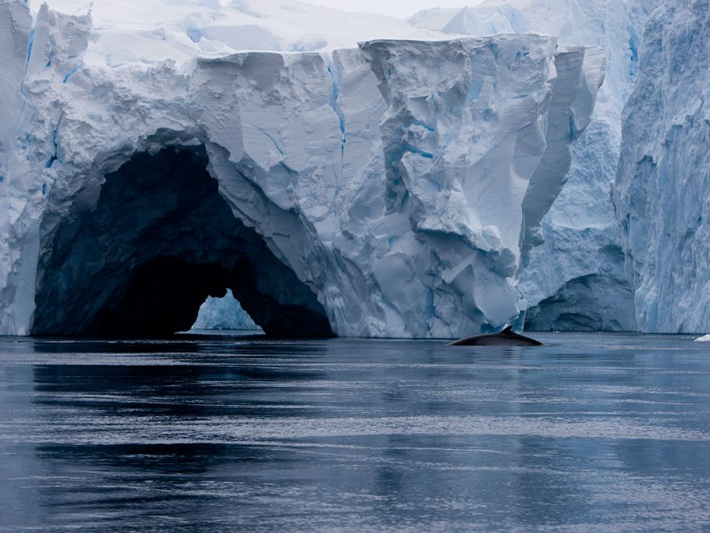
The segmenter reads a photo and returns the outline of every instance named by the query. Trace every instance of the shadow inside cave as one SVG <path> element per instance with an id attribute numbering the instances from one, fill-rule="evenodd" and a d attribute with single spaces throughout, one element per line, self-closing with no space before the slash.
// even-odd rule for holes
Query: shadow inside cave
<path id="1" fill-rule="evenodd" d="M 226 200 L 220 195 L 218 182 L 208 173 L 208 159 L 204 146 L 179 148 L 165 148 L 155 154 L 137 153 L 116 171 L 107 175 L 96 204 L 62 215 L 57 224 L 59 209 L 49 209 L 42 226 L 42 252 L 39 264 L 32 335 L 72 335 L 110 337 L 160 337 L 189 329 L 195 320 L 200 306 L 208 296 L 224 296 L 228 287 L 245 310 L 269 337 L 324 337 L 333 335 L 326 313 L 313 291 L 271 252 L 263 238 L 236 218 Z"/>

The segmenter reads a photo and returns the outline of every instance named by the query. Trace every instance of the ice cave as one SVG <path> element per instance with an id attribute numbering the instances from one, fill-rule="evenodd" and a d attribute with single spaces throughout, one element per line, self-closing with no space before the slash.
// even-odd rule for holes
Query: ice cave
<path id="1" fill-rule="evenodd" d="M 220 195 L 217 181 L 209 175 L 204 147 L 165 148 L 154 154 L 136 153 L 116 171 L 107 175 L 95 206 L 77 208 L 52 231 L 41 236 L 47 244 L 40 260 L 36 312 L 32 333 L 36 335 L 161 336 L 189 329 L 196 319 L 198 309 L 207 296 L 224 296 L 228 287 L 247 311 L 269 336 L 320 337 L 333 335 L 325 314 L 312 291 L 272 254 L 257 233 L 240 222 Z"/>

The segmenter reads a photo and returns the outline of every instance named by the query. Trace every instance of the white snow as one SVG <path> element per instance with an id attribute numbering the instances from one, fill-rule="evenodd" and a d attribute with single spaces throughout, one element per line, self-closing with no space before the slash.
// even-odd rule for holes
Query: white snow
<path id="1" fill-rule="evenodd" d="M 457 337 L 520 321 L 523 303 L 514 285 L 523 246 L 561 188 L 569 160 L 568 147 L 588 123 L 604 68 L 603 52 L 593 47 L 559 51 L 554 37 L 528 35 L 439 40 L 402 22 L 396 27 L 383 17 L 354 18 L 293 2 L 158 2 L 151 0 L 122 9 L 123 19 L 114 20 L 118 4 L 95 3 L 91 17 L 64 15 L 43 7 L 35 19 L 29 61 L 25 46 L 31 30 L 24 2 L 0 3 L 0 24 L 15 24 L 11 73 L 4 81 L 2 97 L 16 103 L 1 127 L 0 173 L 4 174 L 0 220 L 0 333 L 85 332 L 127 294 L 128 273 L 172 253 L 191 268 L 198 259 L 216 261 L 249 282 L 243 288 L 231 278 L 230 289 L 246 291 L 242 303 L 255 320 L 284 334 L 308 317 L 322 318 L 338 336 Z M 187 226 L 161 226 L 187 206 L 182 184 L 166 183 L 166 196 L 148 196 L 158 190 L 153 177 L 130 174 L 150 167 L 174 177 L 170 161 L 186 154 L 208 171 L 239 228 L 240 258 L 230 257 L 226 233 L 192 237 Z M 228 25 L 245 26 L 266 48 L 278 41 L 281 51 L 233 52 L 244 43 L 228 42 Z M 138 189 L 114 190 L 106 185 L 120 179 L 136 182 Z M 209 232 L 211 225 L 195 218 L 196 232 Z M 374 36 L 357 48 L 336 49 Z M 229 222 L 221 214 L 214 224 L 224 228 Z M 177 281 L 173 291 L 188 290 Z M 303 27 L 322 31 L 307 35 Z"/>
<path id="2" fill-rule="evenodd" d="M 93 23 L 92 38 L 84 56 L 85 63 L 115 67 L 135 63 L 153 64 L 172 58 L 179 68 L 197 55 L 215 57 L 246 50 L 275 51 L 329 51 L 334 49 L 356 47 L 358 42 L 375 38 L 428 39 L 442 38 L 439 34 L 420 29 L 396 18 L 370 13 L 348 13 L 293 0 L 147 0 L 131 2 L 123 0 L 47 0 L 47 4 L 54 10 L 73 15 L 84 15 L 90 10 Z"/>

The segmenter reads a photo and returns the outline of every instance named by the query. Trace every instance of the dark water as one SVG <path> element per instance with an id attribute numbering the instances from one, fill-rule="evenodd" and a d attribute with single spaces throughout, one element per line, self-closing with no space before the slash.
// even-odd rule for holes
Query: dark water
<path id="1" fill-rule="evenodd" d="M 62 341 L 0 338 L 0 530 L 165 531 L 347 531 L 582 530 L 710 530 L 710 345 L 682 337 L 545 334 L 542 348 L 448 347 L 433 341 L 334 340 L 289 342 L 220 337 L 148 342 Z"/>

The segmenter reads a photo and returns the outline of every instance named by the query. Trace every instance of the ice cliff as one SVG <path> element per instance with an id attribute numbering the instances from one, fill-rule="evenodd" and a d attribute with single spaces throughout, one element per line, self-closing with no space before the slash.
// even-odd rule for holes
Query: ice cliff
<path id="1" fill-rule="evenodd" d="M 508 35 L 438 41 L 389 39 L 366 41 L 358 48 L 316 52 L 226 52 L 213 33 L 203 41 L 204 27 L 189 25 L 136 35 L 136 48 L 130 50 L 130 32 L 122 28 L 120 46 L 112 44 L 116 28 L 95 26 L 91 16 L 62 15 L 43 6 L 32 23 L 26 2 L 0 3 L 3 63 L 10 66 L 2 81 L 0 255 L 0 332 L 7 334 L 154 334 L 189 329 L 204 298 L 231 290 L 251 317 L 272 335 L 330 335 L 397 337 L 456 337 L 520 321 L 523 307 L 514 279 L 524 249 L 535 243 L 536 229 L 564 183 L 570 144 L 589 122 L 604 70 L 604 54 L 597 48 L 558 49 L 555 38 L 536 35 Z M 163 40 L 163 49 L 139 56 L 146 40 Z M 246 2 L 231 7 L 243 14 Z"/>
<path id="2" fill-rule="evenodd" d="M 710 87 L 707 82 L 710 59 L 710 1 L 693 0 L 686 2 L 664 1 L 648 21 L 641 50 L 642 61 L 637 85 L 624 110 L 622 150 L 614 192 L 615 205 L 623 233 L 623 241 L 636 281 L 635 303 L 639 330 L 649 332 L 707 332 L 710 328 L 710 212 L 710 154 L 708 147 L 710 140 Z"/>
<path id="3" fill-rule="evenodd" d="M 482 35 L 535 32 L 555 35 L 561 45 L 599 46 L 605 50 L 607 62 L 604 85 L 600 89 L 592 121 L 581 138 L 572 146 L 569 172 L 564 187 L 530 240 L 541 245 L 531 249 L 519 274 L 518 288 L 525 296 L 529 307 L 525 326 L 535 330 L 636 330 L 632 279 L 626 267 L 619 228 L 615 218 L 610 193 L 611 185 L 615 178 L 621 143 L 621 115 L 623 107 L 634 86 L 638 66 L 642 27 L 656 0 L 487 0 L 478 5 L 455 10 L 426 10 L 415 16 L 411 21 L 421 27 L 453 34 Z"/>

